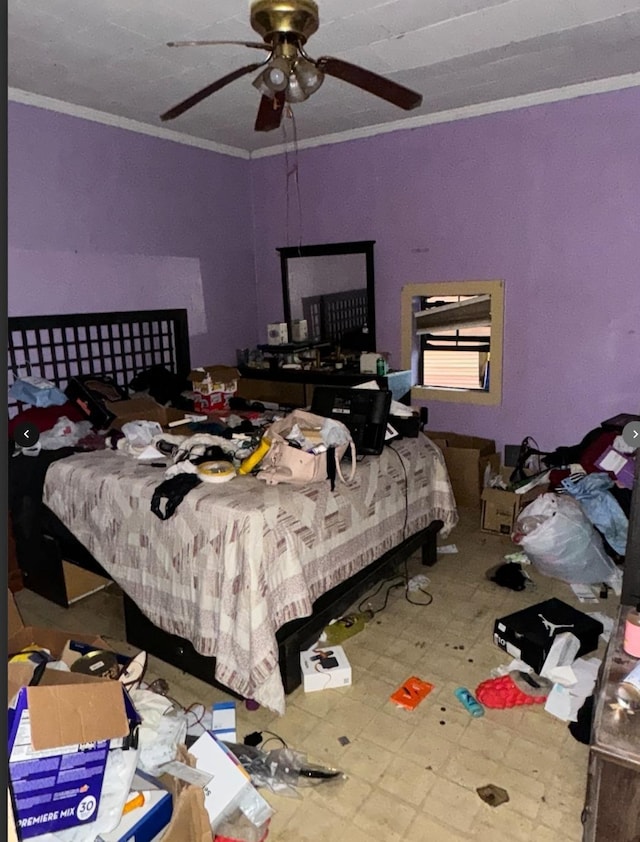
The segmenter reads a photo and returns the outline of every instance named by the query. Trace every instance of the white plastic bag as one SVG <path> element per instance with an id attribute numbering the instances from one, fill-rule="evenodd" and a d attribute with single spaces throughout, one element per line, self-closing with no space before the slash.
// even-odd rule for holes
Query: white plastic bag
<path id="1" fill-rule="evenodd" d="M 521 546 L 537 570 L 544 575 L 557 578 L 571 584 L 590 584 L 613 581 L 617 575 L 617 569 L 613 561 L 604 551 L 601 538 L 588 519 L 579 503 L 570 496 L 545 493 L 536 498 L 519 513 L 511 539 Z"/>

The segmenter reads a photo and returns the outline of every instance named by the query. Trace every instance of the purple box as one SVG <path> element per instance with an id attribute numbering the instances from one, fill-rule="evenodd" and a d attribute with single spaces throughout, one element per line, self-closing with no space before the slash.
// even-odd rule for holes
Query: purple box
<path id="1" fill-rule="evenodd" d="M 610 445 L 594 463 L 600 470 L 612 474 L 620 486 L 628 489 L 632 489 L 634 484 L 635 462 L 633 455 L 620 453 Z"/>
<path id="2" fill-rule="evenodd" d="M 122 685 L 112 680 L 87 679 L 79 684 L 73 683 L 73 674 L 59 673 L 53 686 L 47 684 L 20 688 L 13 704 L 8 710 L 8 751 L 10 784 L 13 795 L 15 819 L 20 839 L 26 839 L 95 821 L 101 796 L 108 751 L 122 749 L 139 719 Z M 68 676 L 69 684 L 58 684 Z M 87 710 L 92 710 L 94 715 L 86 717 Z"/>

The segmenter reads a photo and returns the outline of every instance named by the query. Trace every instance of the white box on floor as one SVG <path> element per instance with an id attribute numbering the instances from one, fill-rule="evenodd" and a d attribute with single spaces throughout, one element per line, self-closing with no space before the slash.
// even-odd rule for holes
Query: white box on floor
<path id="1" fill-rule="evenodd" d="M 301 668 L 303 677 L 303 686 L 306 693 L 331 688 L 349 686 L 352 682 L 352 670 L 344 650 L 341 646 L 317 647 L 300 653 Z"/>

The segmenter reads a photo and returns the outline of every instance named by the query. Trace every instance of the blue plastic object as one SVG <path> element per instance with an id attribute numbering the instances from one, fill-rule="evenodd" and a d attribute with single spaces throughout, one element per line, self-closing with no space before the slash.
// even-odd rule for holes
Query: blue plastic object
<path id="1" fill-rule="evenodd" d="M 474 717 L 479 717 L 484 715 L 484 708 L 475 698 L 467 688 L 459 687 L 454 692 L 454 694 L 458 700 L 462 703 L 468 712 Z"/>

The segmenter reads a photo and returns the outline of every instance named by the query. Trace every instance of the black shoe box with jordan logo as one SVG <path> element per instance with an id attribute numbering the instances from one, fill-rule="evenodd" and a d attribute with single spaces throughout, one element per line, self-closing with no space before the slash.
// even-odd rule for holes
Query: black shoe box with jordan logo
<path id="1" fill-rule="evenodd" d="M 496 620 L 494 627 L 494 642 L 511 656 L 527 663 L 536 673 L 540 673 L 555 637 L 563 632 L 569 632 L 575 635 L 581 643 L 576 658 L 598 649 L 599 635 L 604 631 L 602 623 L 558 599 L 553 598 Z"/>

